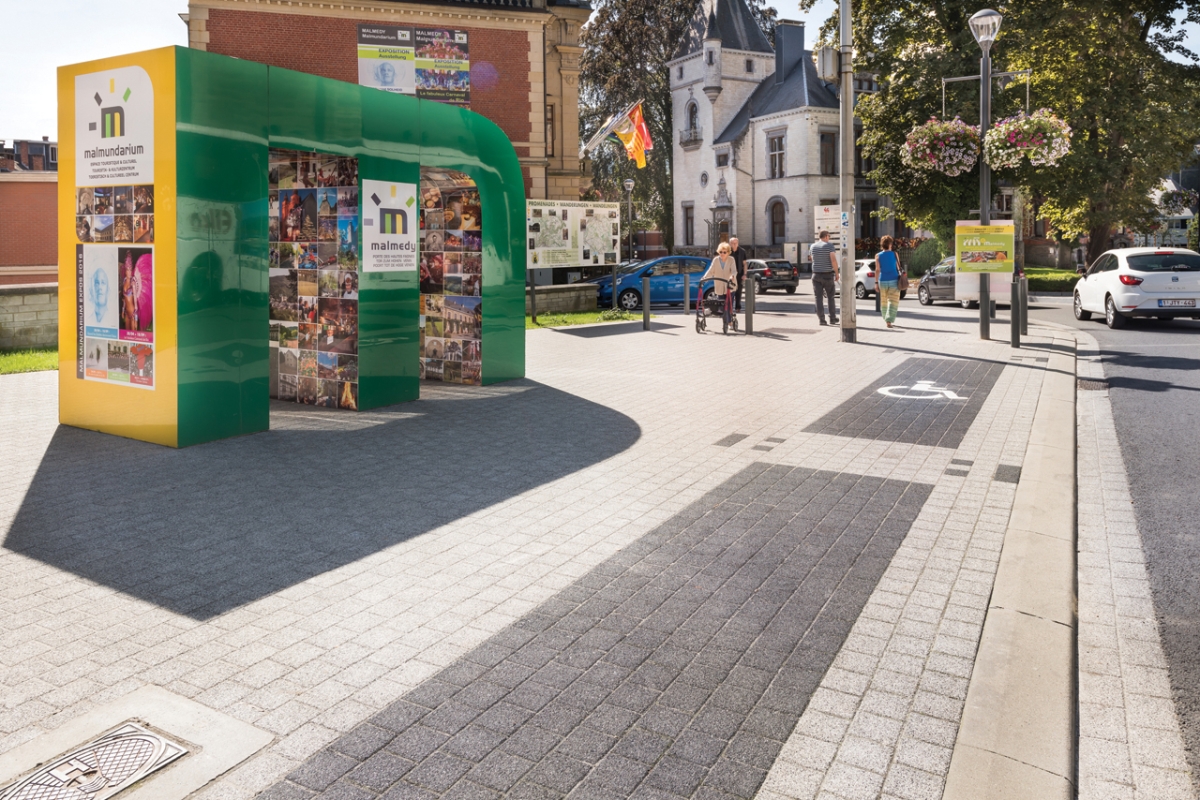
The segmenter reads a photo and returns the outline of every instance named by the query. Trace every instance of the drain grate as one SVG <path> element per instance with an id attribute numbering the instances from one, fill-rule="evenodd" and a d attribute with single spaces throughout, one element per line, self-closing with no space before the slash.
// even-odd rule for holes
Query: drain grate
<path id="1" fill-rule="evenodd" d="M 1109 387 L 1108 381 L 1104 379 L 1089 379 L 1081 378 L 1077 380 L 1077 388 L 1080 390 L 1107 390 Z"/>
<path id="2" fill-rule="evenodd" d="M 157 770 L 188 753 L 187 748 L 135 723 L 126 724 L 45 764 L 35 772 L 0 790 L 0 800 L 106 800 Z"/>

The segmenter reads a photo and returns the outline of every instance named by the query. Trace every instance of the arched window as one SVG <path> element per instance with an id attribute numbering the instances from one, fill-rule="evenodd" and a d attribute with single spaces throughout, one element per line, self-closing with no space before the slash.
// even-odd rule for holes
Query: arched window
<path id="1" fill-rule="evenodd" d="M 785 206 L 783 202 L 776 202 L 770 207 L 771 233 L 771 240 L 772 244 L 783 244 L 786 235 L 785 214 Z"/>
<path id="2" fill-rule="evenodd" d="M 698 128 L 698 107 L 696 103 L 693 102 L 688 104 L 686 113 L 687 119 L 687 125 L 689 132 L 695 132 Z"/>

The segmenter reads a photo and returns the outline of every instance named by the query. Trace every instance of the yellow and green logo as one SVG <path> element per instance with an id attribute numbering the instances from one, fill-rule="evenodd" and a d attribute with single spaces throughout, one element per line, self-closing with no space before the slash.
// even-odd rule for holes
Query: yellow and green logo
<path id="1" fill-rule="evenodd" d="M 101 114 L 99 128 L 102 138 L 111 138 L 126 136 L 126 115 L 123 106 L 118 105 L 104 106 L 104 100 L 98 92 L 93 97 L 100 109 Z M 132 92 L 127 87 L 120 99 L 124 102 L 128 102 Z M 115 79 L 110 79 L 109 94 L 115 94 Z M 97 129 L 96 123 L 92 123 L 89 127 L 92 131 Z"/>

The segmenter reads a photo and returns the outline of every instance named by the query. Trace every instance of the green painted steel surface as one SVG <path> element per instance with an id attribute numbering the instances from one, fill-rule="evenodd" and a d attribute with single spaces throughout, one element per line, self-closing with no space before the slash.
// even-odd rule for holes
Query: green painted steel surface
<path id="1" fill-rule="evenodd" d="M 475 180 L 480 193 L 483 245 L 482 320 L 482 384 L 489 384 L 521 377 L 525 375 L 525 229 L 526 215 L 524 185 L 519 163 L 509 140 L 497 125 L 482 116 L 463 109 L 431 101 L 420 102 L 421 116 L 421 165 L 428 167 L 440 167 L 462 171 Z"/>
<path id="2" fill-rule="evenodd" d="M 178 217 L 179 447 L 269 429 L 267 234 L 267 66 L 184 48 L 177 48 L 177 151 Z"/>
<path id="3" fill-rule="evenodd" d="M 358 157 L 360 178 L 419 183 L 420 165 L 461 170 L 477 182 L 482 207 L 483 273 L 482 381 L 486 384 L 524 376 L 525 193 L 519 163 L 509 140 L 495 124 L 480 115 L 455 107 L 189 49 L 177 48 L 178 88 L 177 124 L 178 160 L 179 277 L 178 296 L 180 365 L 179 446 L 184 446 L 269 428 L 267 183 L 269 147 Z M 419 396 L 418 308 L 419 276 L 415 273 L 360 273 L 359 314 L 359 407 L 363 410 L 415 399 Z"/>

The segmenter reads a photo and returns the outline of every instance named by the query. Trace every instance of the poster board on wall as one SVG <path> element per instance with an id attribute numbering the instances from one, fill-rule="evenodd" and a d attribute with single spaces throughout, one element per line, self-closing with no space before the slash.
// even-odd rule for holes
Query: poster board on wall
<path id="1" fill-rule="evenodd" d="M 818 206 L 814 209 L 814 218 L 813 241 L 818 240 L 818 234 L 823 230 L 828 231 L 830 235 L 830 242 L 835 244 L 840 250 L 842 246 L 841 207 L 834 205 Z"/>
<path id="2" fill-rule="evenodd" d="M 564 266 L 594 266 L 618 263 L 620 248 L 620 203 L 613 203 L 527 199 L 528 270 Z"/>
<path id="3" fill-rule="evenodd" d="M 470 73 L 469 34 L 466 30 L 371 24 L 359 24 L 357 49 L 359 84 L 395 93 L 414 94 L 418 97 L 470 108 Z"/>

